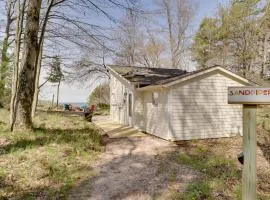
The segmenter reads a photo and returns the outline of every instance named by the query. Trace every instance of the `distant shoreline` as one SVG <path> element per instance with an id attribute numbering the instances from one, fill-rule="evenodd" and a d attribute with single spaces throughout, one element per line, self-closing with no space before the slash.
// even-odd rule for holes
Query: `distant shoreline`
<path id="1" fill-rule="evenodd" d="M 62 102 L 58 103 L 61 105 L 68 104 L 75 105 L 81 107 L 87 106 L 88 105 L 87 102 Z"/>
<path id="2" fill-rule="evenodd" d="M 79 107 L 88 106 L 88 103 L 86 102 L 58 102 L 60 103 L 58 104 L 63 106 L 64 104 L 68 104 L 75 105 Z M 39 100 L 39 103 L 42 104 L 50 104 L 51 106 L 51 101 L 41 100 Z M 57 102 L 54 102 L 54 106 L 56 103 Z"/>

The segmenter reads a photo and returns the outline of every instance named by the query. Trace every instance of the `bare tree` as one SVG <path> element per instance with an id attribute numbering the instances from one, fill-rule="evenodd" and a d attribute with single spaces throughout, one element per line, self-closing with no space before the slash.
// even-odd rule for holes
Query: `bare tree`
<path id="1" fill-rule="evenodd" d="M 41 71 L 42 62 L 43 48 L 43 41 L 41 44 L 41 49 L 39 51 L 38 58 L 38 62 L 36 63 L 35 80 L 35 84 L 34 88 L 35 87 L 33 100 L 32 105 L 32 109 L 31 114 L 33 118 L 35 115 L 36 109 L 38 102 L 38 98 L 40 87 L 39 83 Z"/>
<path id="2" fill-rule="evenodd" d="M 102 39 L 106 38 L 101 26 L 94 25 L 77 17 L 84 11 L 84 15 L 93 13 L 94 12 L 101 13 L 111 20 L 114 20 L 110 14 L 103 9 L 104 4 L 113 6 L 120 8 L 129 9 L 129 4 L 127 7 L 123 4 L 116 1 L 107 0 L 99 1 L 91 1 L 79 0 L 76 2 L 65 0 L 48 0 L 46 9 L 42 13 L 41 4 L 44 9 L 44 1 L 38 0 L 37 2 L 29 1 L 28 5 L 26 25 L 24 31 L 24 48 L 22 52 L 22 56 L 21 71 L 19 77 L 19 82 L 14 112 L 11 128 L 12 130 L 16 121 L 16 114 L 18 109 L 20 122 L 23 128 L 30 129 L 32 124 L 32 119 L 38 98 L 38 85 L 42 60 L 43 50 L 47 50 L 46 45 L 50 42 L 64 47 L 67 43 L 76 45 L 81 48 L 90 49 L 94 52 L 97 46 L 104 48 Z M 104 65 L 96 65 L 99 66 L 104 69 Z M 132 5 L 134 1 L 125 1 L 127 2 L 131 2 Z M 72 15 L 77 12 L 76 17 Z M 40 12 L 42 17 L 40 18 Z M 95 70 L 96 73 L 99 70 Z"/>
<path id="3" fill-rule="evenodd" d="M 269 53 L 270 47 L 270 22 L 269 24 L 270 16 L 270 2 L 269 2 L 265 5 L 264 14 L 261 20 L 261 34 L 259 46 L 259 55 L 258 55 L 261 68 L 260 77 L 262 79 L 267 79 L 269 77 L 270 67 L 270 57 Z"/>
<path id="4" fill-rule="evenodd" d="M 151 28 L 151 19 L 148 18 L 144 12 L 137 13 L 131 10 L 129 10 L 123 18 L 121 22 L 119 27 L 115 30 L 117 37 L 116 43 L 116 47 L 119 49 L 116 53 L 115 63 L 121 65 L 126 65 L 130 66 L 134 65 L 148 67 L 161 67 L 160 57 L 163 52 L 164 48 L 163 44 L 159 38 L 155 36 L 158 33 L 152 33 Z"/>
<path id="5" fill-rule="evenodd" d="M 33 118 L 35 114 L 38 101 L 39 87 L 39 82 L 41 69 L 42 63 L 43 50 L 44 38 L 48 21 L 49 19 L 50 13 L 53 7 L 64 2 L 66 0 L 53 1 L 55 0 L 48 0 L 47 2 L 47 6 L 44 17 L 42 21 L 39 39 L 38 44 L 38 52 L 35 63 L 35 77 L 34 96 L 33 98 L 31 115 Z"/>
<path id="6" fill-rule="evenodd" d="M 18 85 L 19 67 L 20 57 L 21 43 L 21 39 L 23 27 L 23 23 L 24 15 L 25 10 L 26 0 L 23 0 L 22 5 L 20 0 L 17 0 L 17 12 L 16 27 L 15 42 L 14 55 L 14 59 L 12 83 L 12 89 L 10 107 L 10 123 L 12 123 L 14 116 L 14 109 L 17 91 Z"/>
<path id="7" fill-rule="evenodd" d="M 135 64 L 136 50 L 136 31 L 138 31 L 138 29 L 136 29 L 137 19 L 137 18 L 132 9 L 131 8 L 128 12 L 127 18 L 128 20 L 125 24 L 124 22 L 124 27 L 122 30 L 126 33 L 127 37 L 125 42 L 126 48 L 125 50 L 126 54 L 127 62 L 130 66 Z"/>
<path id="8" fill-rule="evenodd" d="M 165 45 L 161 40 L 154 36 L 154 34 L 149 30 L 147 30 L 147 38 L 144 42 L 143 46 L 139 47 L 138 64 L 139 62 L 142 66 L 149 67 L 157 68 L 162 67 L 162 59 L 161 57 L 162 55 L 165 51 Z"/>
<path id="9" fill-rule="evenodd" d="M 41 0 L 29 0 L 28 2 L 27 19 L 25 32 L 23 56 L 21 65 L 21 69 L 19 78 L 18 93 L 15 106 L 15 114 L 18 108 L 18 114 L 20 123 L 18 124 L 22 129 L 31 130 L 32 128 L 32 119 L 31 115 L 32 101 L 34 94 L 34 89 L 35 73 L 34 75 L 36 58 L 38 53 L 38 40 L 39 22 L 39 18 L 41 6 Z M 13 131 L 14 126 L 16 119 L 16 114 L 11 125 L 11 131 Z"/>
<path id="10" fill-rule="evenodd" d="M 6 3 L 6 24 L 4 34 L 4 38 L 2 44 L 1 58 L 0 69 L 0 102 L 1 100 L 1 99 L 4 95 L 5 86 L 6 84 L 6 80 L 8 68 L 9 59 L 8 56 L 8 49 L 11 44 L 14 41 L 9 41 L 9 40 L 11 36 L 11 27 L 13 22 L 16 18 L 15 19 L 13 15 L 14 13 L 14 7 L 15 1 L 13 0 L 7 0 Z"/>
<path id="11" fill-rule="evenodd" d="M 181 59 L 183 58 L 184 52 L 186 49 L 186 45 L 187 45 L 186 41 L 188 41 L 187 34 L 187 32 L 190 26 L 195 9 L 194 2 L 187 0 L 160 0 L 159 5 L 164 12 L 164 14 L 166 18 L 167 30 L 169 42 L 171 58 L 171 66 L 174 67 L 180 67 L 181 63 Z"/>
<path id="12" fill-rule="evenodd" d="M 103 26 L 92 24 L 84 20 L 67 13 L 77 13 L 78 16 L 82 11 L 86 15 L 94 12 L 101 13 L 110 20 L 114 21 L 114 18 L 105 10 L 103 5 L 112 6 L 116 8 L 120 8 L 129 9 L 129 2 L 133 5 L 133 1 L 127 1 L 127 6 L 119 2 L 110 0 L 96 1 L 88 1 L 80 0 L 76 2 L 73 2 L 65 0 L 49 0 L 47 3 L 47 7 L 41 24 L 39 40 L 39 57 L 36 62 L 35 77 L 35 91 L 32 109 L 32 116 L 34 116 L 38 99 L 39 87 L 39 80 L 43 55 L 42 46 L 46 47 L 50 41 L 51 42 L 60 46 L 66 46 L 70 44 L 75 45 L 82 49 L 89 51 L 96 52 L 102 51 L 104 49 L 109 49 L 104 44 L 104 40 L 109 39 L 109 37 L 105 35 Z M 94 75 L 104 70 L 102 63 L 93 67 L 88 65 L 90 70 L 84 71 L 86 69 L 85 64 L 82 70 L 76 72 L 79 77 L 81 72 L 86 72 L 85 76 Z"/>

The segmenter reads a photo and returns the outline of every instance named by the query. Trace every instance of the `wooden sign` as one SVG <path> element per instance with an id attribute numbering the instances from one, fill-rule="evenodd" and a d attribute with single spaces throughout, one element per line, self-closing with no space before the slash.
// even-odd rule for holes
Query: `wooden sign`
<path id="1" fill-rule="evenodd" d="M 251 104 L 255 105 L 260 104 L 270 104 L 270 88 L 254 87 L 229 87 L 228 92 L 228 103 L 231 104 Z"/>
<path id="2" fill-rule="evenodd" d="M 244 165 L 242 177 L 242 200 L 256 200 L 256 152 L 257 144 L 256 139 L 257 141 L 256 134 L 256 112 L 258 104 L 270 104 L 270 88 L 256 87 L 228 87 L 228 104 L 244 104 L 243 109 L 243 143 L 244 161 Z"/>

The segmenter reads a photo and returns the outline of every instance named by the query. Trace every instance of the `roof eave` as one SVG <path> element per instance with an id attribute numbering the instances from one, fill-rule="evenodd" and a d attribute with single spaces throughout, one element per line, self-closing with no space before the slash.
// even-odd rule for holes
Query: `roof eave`
<path id="1" fill-rule="evenodd" d="M 164 85 L 148 85 L 150 86 L 140 87 L 142 88 L 137 88 L 138 91 L 145 91 L 154 90 L 158 90 L 166 88 L 166 86 Z"/>
<path id="2" fill-rule="evenodd" d="M 129 81 L 120 74 L 118 73 L 109 66 L 107 66 L 109 70 L 112 74 L 115 74 L 113 75 L 124 82 L 133 89 L 135 88 L 135 84 L 133 84 L 133 83 Z"/>
<path id="3" fill-rule="evenodd" d="M 250 82 L 250 81 L 227 70 L 223 68 L 219 67 L 215 67 L 192 75 L 182 78 L 182 79 L 171 82 L 164 85 L 166 87 L 170 87 L 172 86 L 186 81 L 203 75 L 211 72 L 218 71 L 222 72 L 232 77 L 233 77 L 238 80 L 238 81 L 248 85 L 255 85 Z"/>

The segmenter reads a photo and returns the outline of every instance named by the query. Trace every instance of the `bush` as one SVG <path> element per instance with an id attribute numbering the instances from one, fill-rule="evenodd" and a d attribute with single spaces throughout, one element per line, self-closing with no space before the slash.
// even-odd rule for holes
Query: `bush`
<path id="1" fill-rule="evenodd" d="M 104 83 L 96 87 L 93 92 L 89 95 L 88 101 L 88 105 L 96 104 L 97 105 L 107 105 L 109 104 L 110 96 L 110 88 L 108 83 Z"/>
<path id="2" fill-rule="evenodd" d="M 102 109 L 109 109 L 110 107 L 110 105 L 109 104 L 101 103 L 96 106 Z"/>

